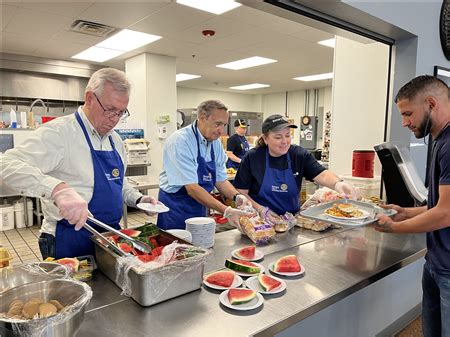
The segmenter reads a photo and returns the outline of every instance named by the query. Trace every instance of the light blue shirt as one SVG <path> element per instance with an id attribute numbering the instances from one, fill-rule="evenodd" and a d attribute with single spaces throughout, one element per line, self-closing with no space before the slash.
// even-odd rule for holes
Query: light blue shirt
<path id="1" fill-rule="evenodd" d="M 163 170 L 160 174 L 160 180 L 159 184 L 161 189 L 168 193 L 175 193 L 183 186 L 189 184 L 198 183 L 197 168 L 198 168 L 197 159 L 197 142 L 191 125 L 177 131 L 167 138 L 164 146 L 163 157 Z M 213 148 L 215 156 L 216 170 L 216 181 L 218 182 L 227 180 L 225 164 L 227 159 L 224 149 L 220 140 L 208 141 L 202 135 L 197 127 L 199 142 L 200 154 L 207 162 L 211 161 L 211 147 Z"/>

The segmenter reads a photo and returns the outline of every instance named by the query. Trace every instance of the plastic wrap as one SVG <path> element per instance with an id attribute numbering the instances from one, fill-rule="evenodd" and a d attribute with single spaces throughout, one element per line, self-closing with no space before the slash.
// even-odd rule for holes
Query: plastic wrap
<path id="1" fill-rule="evenodd" d="M 266 222 L 258 216 L 252 217 L 240 216 L 240 223 L 243 233 L 247 235 L 254 243 L 258 245 L 267 244 L 276 234 L 274 229 L 271 224 Z"/>
<path id="2" fill-rule="evenodd" d="M 160 256 L 154 260 L 149 262 L 142 262 L 137 256 L 130 256 L 118 257 L 116 261 L 116 283 L 122 290 L 122 295 L 128 296 L 132 296 L 133 287 L 130 276 L 131 269 L 140 276 L 146 277 L 146 284 L 151 290 L 152 296 L 157 298 L 171 287 L 173 281 L 198 268 L 200 264 L 205 264 L 207 257 L 211 254 L 211 250 L 200 248 L 185 244 L 179 244 L 176 240 L 163 248 Z"/>
<path id="3" fill-rule="evenodd" d="M 319 204 L 337 200 L 344 199 L 345 195 L 344 194 L 340 194 L 337 192 L 333 190 L 326 187 L 323 187 L 319 189 L 307 200 L 305 202 L 301 207 L 302 211 Z"/>
<path id="4" fill-rule="evenodd" d="M 58 279 L 26 284 L 3 293 L 0 296 L 0 324 L 3 329 L 12 331 L 19 336 L 31 337 L 50 336 L 71 336 L 75 335 L 81 324 L 86 306 L 92 297 L 92 289 L 86 284 L 79 281 L 68 279 Z M 46 301 L 53 300 L 59 301 L 64 307 L 61 311 L 51 317 L 31 319 L 19 319 L 7 318 L 4 314 L 12 301 L 19 299 L 25 302 L 33 298 L 38 298 Z"/>
<path id="5" fill-rule="evenodd" d="M 6 268 L 0 270 L 0 294 L 8 290 L 25 284 L 43 281 L 53 279 L 61 279 L 69 277 L 69 271 L 67 267 L 56 263 L 46 262 L 32 262 L 34 263 L 23 264 L 23 265 Z"/>

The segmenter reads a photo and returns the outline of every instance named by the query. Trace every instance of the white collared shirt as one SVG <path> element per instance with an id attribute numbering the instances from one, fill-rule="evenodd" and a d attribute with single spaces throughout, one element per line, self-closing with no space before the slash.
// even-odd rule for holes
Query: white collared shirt
<path id="1" fill-rule="evenodd" d="M 75 189 L 88 203 L 92 197 L 94 182 L 93 164 L 89 146 L 81 128 L 74 114 L 58 118 L 50 122 L 42 125 L 37 129 L 20 145 L 4 153 L 0 158 L 1 185 L 6 185 L 16 193 L 28 196 L 41 198 L 44 216 L 45 217 L 40 231 L 54 235 L 56 230 L 56 222 L 61 219 L 58 209 L 53 203 L 50 195 L 57 184 L 64 182 Z M 80 106 L 78 111 L 95 150 L 111 151 L 112 149 L 108 136 L 110 135 L 126 169 L 126 158 L 124 145 L 120 137 L 116 132 L 112 131 L 106 135 L 102 136 L 96 131 L 85 115 Z M 142 194 L 128 185 L 125 178 L 122 193 L 125 204 L 133 207 L 136 201 Z"/>

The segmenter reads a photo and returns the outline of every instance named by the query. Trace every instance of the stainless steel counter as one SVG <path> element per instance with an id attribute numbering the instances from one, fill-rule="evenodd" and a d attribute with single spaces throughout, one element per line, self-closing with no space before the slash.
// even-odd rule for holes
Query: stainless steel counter
<path id="1" fill-rule="evenodd" d="M 262 307 L 248 312 L 235 312 L 222 306 L 218 298 L 219 291 L 208 290 L 204 288 L 145 309 L 130 299 L 120 296 L 120 290 L 98 271 L 91 283 L 94 293 L 78 336 L 177 336 L 246 336 L 250 335 L 263 336 L 271 336 L 382 278 L 423 257 L 425 253 L 425 237 L 421 235 L 400 235 L 379 233 L 370 228 L 345 228 L 321 234 L 295 228 L 291 233 L 280 235 L 275 243 L 259 248 L 266 254 L 262 263 L 266 268 L 269 263 L 284 255 L 296 254 L 306 269 L 305 275 L 298 278 L 286 278 L 287 289 L 283 294 L 266 297 Z M 234 230 L 217 234 L 213 257 L 207 263 L 206 270 L 211 271 L 222 267 L 225 259 L 234 248 L 250 244 L 250 241 Z"/>

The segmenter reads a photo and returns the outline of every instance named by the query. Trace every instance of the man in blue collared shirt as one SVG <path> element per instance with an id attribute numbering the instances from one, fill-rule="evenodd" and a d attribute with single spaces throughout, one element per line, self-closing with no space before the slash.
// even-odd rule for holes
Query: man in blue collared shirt
<path id="1" fill-rule="evenodd" d="M 209 100 L 200 104 L 197 109 L 198 117 L 196 121 L 185 128 L 178 130 L 167 139 L 164 146 L 163 163 L 163 170 L 160 175 L 160 185 L 159 200 L 170 208 L 170 212 L 158 214 L 158 226 L 163 229 L 185 228 L 184 221 L 188 218 L 206 216 L 207 207 L 224 214 L 231 224 L 239 227 L 239 217 L 248 213 L 234 208 L 228 207 L 213 197 L 210 193 L 215 187 L 227 198 L 238 199 L 238 203 L 251 205 L 247 199 L 239 193 L 227 179 L 225 165 L 227 158 L 219 138 L 224 133 L 224 129 L 228 122 L 228 113 L 227 108 L 222 102 L 215 100 Z"/>

